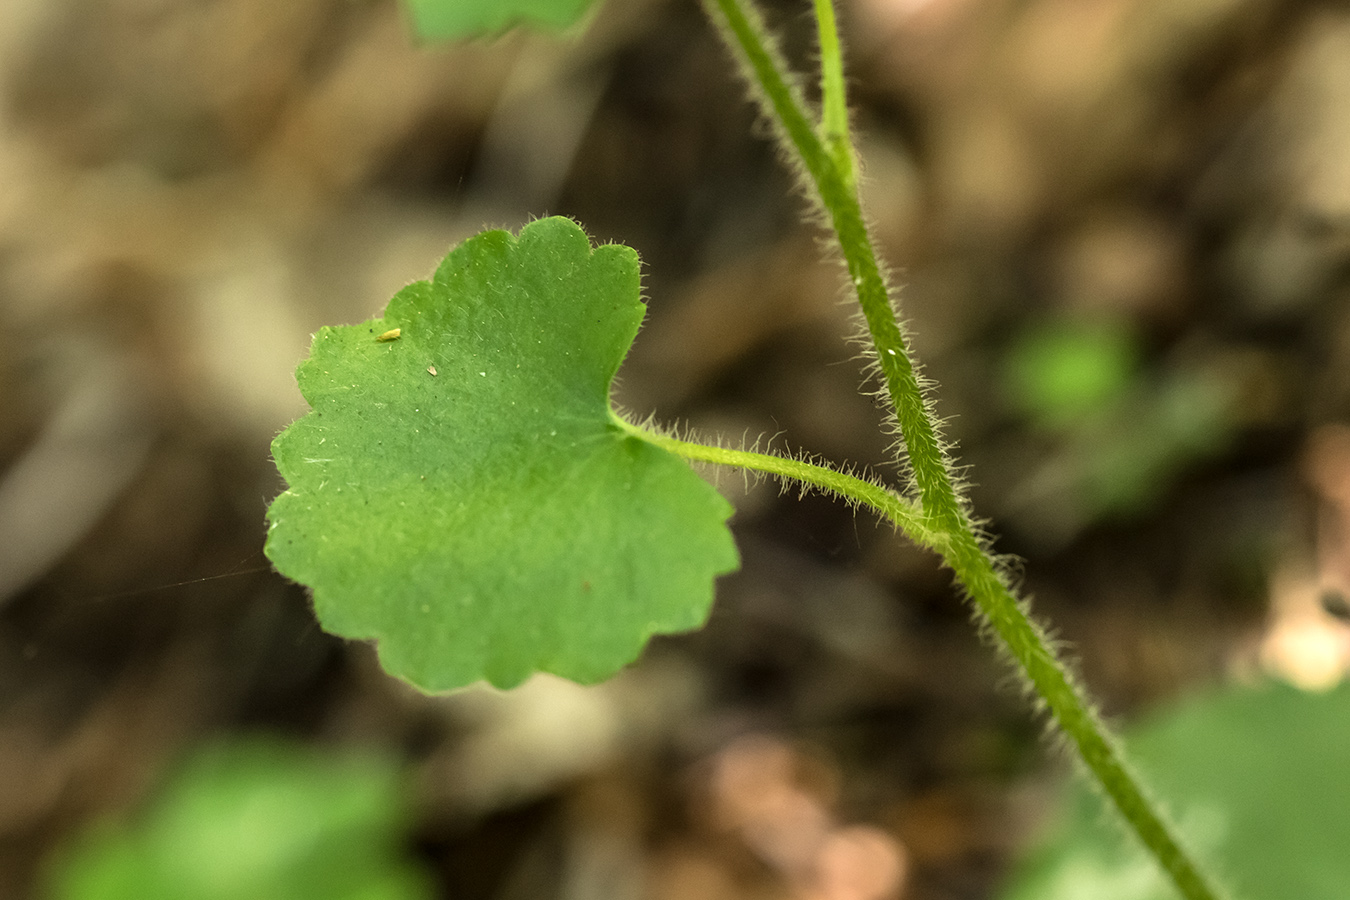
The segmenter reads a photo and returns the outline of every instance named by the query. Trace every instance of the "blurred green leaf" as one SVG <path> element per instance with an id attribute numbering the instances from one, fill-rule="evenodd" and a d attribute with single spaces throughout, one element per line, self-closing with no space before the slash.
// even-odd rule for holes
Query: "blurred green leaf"
<path id="1" fill-rule="evenodd" d="M 389 761 L 368 756 L 328 755 L 272 741 L 254 740 L 217 747 L 196 756 L 183 766 L 133 825 L 104 825 L 89 832 L 56 858 L 46 895 L 55 900 L 416 900 L 432 897 L 427 880 L 401 853 L 399 845 L 409 821 L 399 770 Z"/>
<path id="2" fill-rule="evenodd" d="M 1136 764 L 1169 807 L 1192 846 L 1207 858 L 1238 900 L 1345 900 L 1350 888 L 1350 685 L 1322 695 L 1303 693 L 1281 684 L 1199 698 L 1131 730 L 1125 742 Z M 1076 787 L 1064 806 L 1062 820 L 1052 836 L 1021 870 L 1002 900 L 1172 900 L 1176 896 L 1149 859 L 1107 818 L 1098 795 Z"/>
<path id="3" fill-rule="evenodd" d="M 1142 512 L 1158 502 L 1188 465 L 1216 454 L 1227 444 L 1235 426 L 1235 389 L 1208 371 L 1171 370 L 1160 383 L 1142 383 L 1138 391 L 1102 421 L 1095 430 L 1074 437 L 1068 448 L 1081 463 L 1080 490 L 1094 517 Z"/>
<path id="4" fill-rule="evenodd" d="M 1140 365 L 1139 343 L 1125 327 L 1109 322 L 1059 322 L 1039 326 L 1025 333 L 1006 354 L 1004 369 L 1007 396 L 1024 417 L 1045 457 L 1019 488 L 1020 515 L 1035 521 L 1037 530 L 1065 537 L 1096 521 L 1142 514 L 1160 502 L 1187 467 L 1224 449 L 1236 426 L 1239 392 L 1229 367 L 1206 357 L 1146 368 Z"/>
<path id="5" fill-rule="evenodd" d="M 1120 398 L 1129 388 L 1136 370 L 1139 353 L 1135 339 L 1126 328 L 1110 322 L 1060 322 L 1041 326 L 1024 333 L 1010 350 L 1006 360 L 1005 375 L 1008 394 L 1015 405 L 1034 420 L 1046 427 L 1072 426 L 1086 416 L 1097 414 Z"/>
<path id="6" fill-rule="evenodd" d="M 495 34 L 516 26 L 532 26 L 555 30 L 564 29 L 580 21 L 592 4 L 592 0 L 405 0 L 410 11 L 415 29 L 420 36 L 429 40 L 453 40 Z"/>

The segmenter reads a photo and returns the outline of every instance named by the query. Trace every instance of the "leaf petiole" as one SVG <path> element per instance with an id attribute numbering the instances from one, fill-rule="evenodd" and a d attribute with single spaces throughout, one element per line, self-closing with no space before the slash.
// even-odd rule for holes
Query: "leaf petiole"
<path id="1" fill-rule="evenodd" d="M 750 470 L 797 482 L 839 496 L 853 504 L 868 506 L 888 520 L 912 540 L 924 547 L 941 552 L 945 544 L 944 536 L 928 527 L 917 505 L 878 483 L 819 464 L 791 458 L 682 440 L 643 428 L 614 415 L 612 420 L 628 434 L 687 459 Z"/>

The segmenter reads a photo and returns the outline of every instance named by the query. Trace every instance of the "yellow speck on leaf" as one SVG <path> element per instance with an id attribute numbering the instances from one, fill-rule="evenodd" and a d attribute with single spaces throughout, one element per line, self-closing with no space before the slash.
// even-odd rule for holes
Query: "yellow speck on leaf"
<path id="1" fill-rule="evenodd" d="M 375 337 L 377 342 L 390 342 L 398 339 L 401 335 L 401 328 L 393 328 Z"/>

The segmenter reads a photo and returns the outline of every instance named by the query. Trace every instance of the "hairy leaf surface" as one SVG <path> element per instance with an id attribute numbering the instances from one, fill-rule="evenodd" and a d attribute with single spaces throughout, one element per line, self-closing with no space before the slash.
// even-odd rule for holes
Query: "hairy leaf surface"
<path id="1" fill-rule="evenodd" d="M 497 33 L 518 25 L 528 25 L 554 29 L 564 29 L 578 22 L 592 5 L 592 0 L 407 0 L 415 30 L 425 39 L 459 39 Z"/>
<path id="2" fill-rule="evenodd" d="M 608 403 L 611 382 L 644 317 L 636 253 L 617 244 L 595 248 L 575 222 L 555 217 L 528 225 L 517 238 L 504 231 L 486 231 L 452 250 L 429 282 L 415 282 L 392 298 L 383 317 L 360 325 L 321 329 L 296 376 L 312 411 L 277 437 L 272 451 L 289 488 L 272 503 L 266 552 L 281 572 L 313 588 L 316 613 L 326 630 L 345 637 L 376 640 L 384 668 L 426 690 L 446 690 L 482 679 L 508 687 L 541 670 L 584 682 L 600 681 L 636 657 L 650 634 L 694 629 L 707 617 L 714 577 L 738 566 L 726 520 L 731 507 L 678 457 L 622 431 Z"/>

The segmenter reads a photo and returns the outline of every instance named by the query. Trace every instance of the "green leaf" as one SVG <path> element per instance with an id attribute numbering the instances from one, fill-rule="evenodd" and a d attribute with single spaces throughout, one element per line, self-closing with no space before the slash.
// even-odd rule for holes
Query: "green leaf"
<path id="1" fill-rule="evenodd" d="M 530 25 L 556 30 L 564 29 L 578 22 L 591 6 L 592 0 L 406 0 L 412 16 L 414 28 L 421 37 L 431 40 L 459 39 L 497 33 L 518 25 Z"/>
<path id="2" fill-rule="evenodd" d="M 428 900 L 432 893 L 424 875 L 403 857 L 400 847 L 409 818 L 402 780 L 393 762 L 370 756 L 332 756 L 270 741 L 252 740 L 213 748 L 190 760 L 134 825 L 105 825 L 82 836 L 59 856 L 50 873 L 47 896 L 60 900 L 321 900 Z"/>
<path id="3" fill-rule="evenodd" d="M 358 326 L 321 329 L 296 377 L 313 410 L 277 437 L 272 451 L 289 488 L 272 504 L 266 553 L 282 573 L 313 588 L 316 612 L 325 629 L 344 637 L 376 640 L 384 668 L 428 692 L 456 688 L 481 679 L 509 687 L 540 670 L 584 682 L 599 681 L 634 659 L 652 633 L 688 630 L 704 622 L 711 602 L 713 578 L 739 565 L 726 521 L 732 508 L 681 459 L 621 430 L 609 405 L 609 386 L 643 319 L 637 255 L 617 244 L 592 248 L 584 232 L 570 220 L 552 217 L 527 226 L 517 239 L 503 231 L 484 232 L 451 251 L 429 282 L 414 283 L 393 297 L 383 317 Z"/>
<path id="4" fill-rule="evenodd" d="M 1168 805 L 1195 850 L 1214 860 L 1217 872 L 1241 900 L 1339 900 L 1347 895 L 1350 875 L 1350 774 L 1345 762 L 1350 740 L 1350 685 L 1322 695 L 1306 694 L 1278 684 L 1197 699 L 1133 730 L 1126 738 L 1132 757 Z M 1055 834 L 1022 870 L 1003 900 L 1169 900 L 1176 896 L 1150 859 L 1106 820 L 1098 796 L 1078 786 L 1073 791 Z"/>
<path id="5" fill-rule="evenodd" d="M 1022 335 L 1007 355 L 1005 378 L 1011 398 L 1017 406 L 1046 427 L 1054 429 L 1081 427 L 1083 419 L 1098 417 L 1125 394 L 1134 380 L 1139 353 L 1137 341 L 1129 331 L 1110 321 L 1088 323 L 1062 322 L 1043 325 Z"/>

